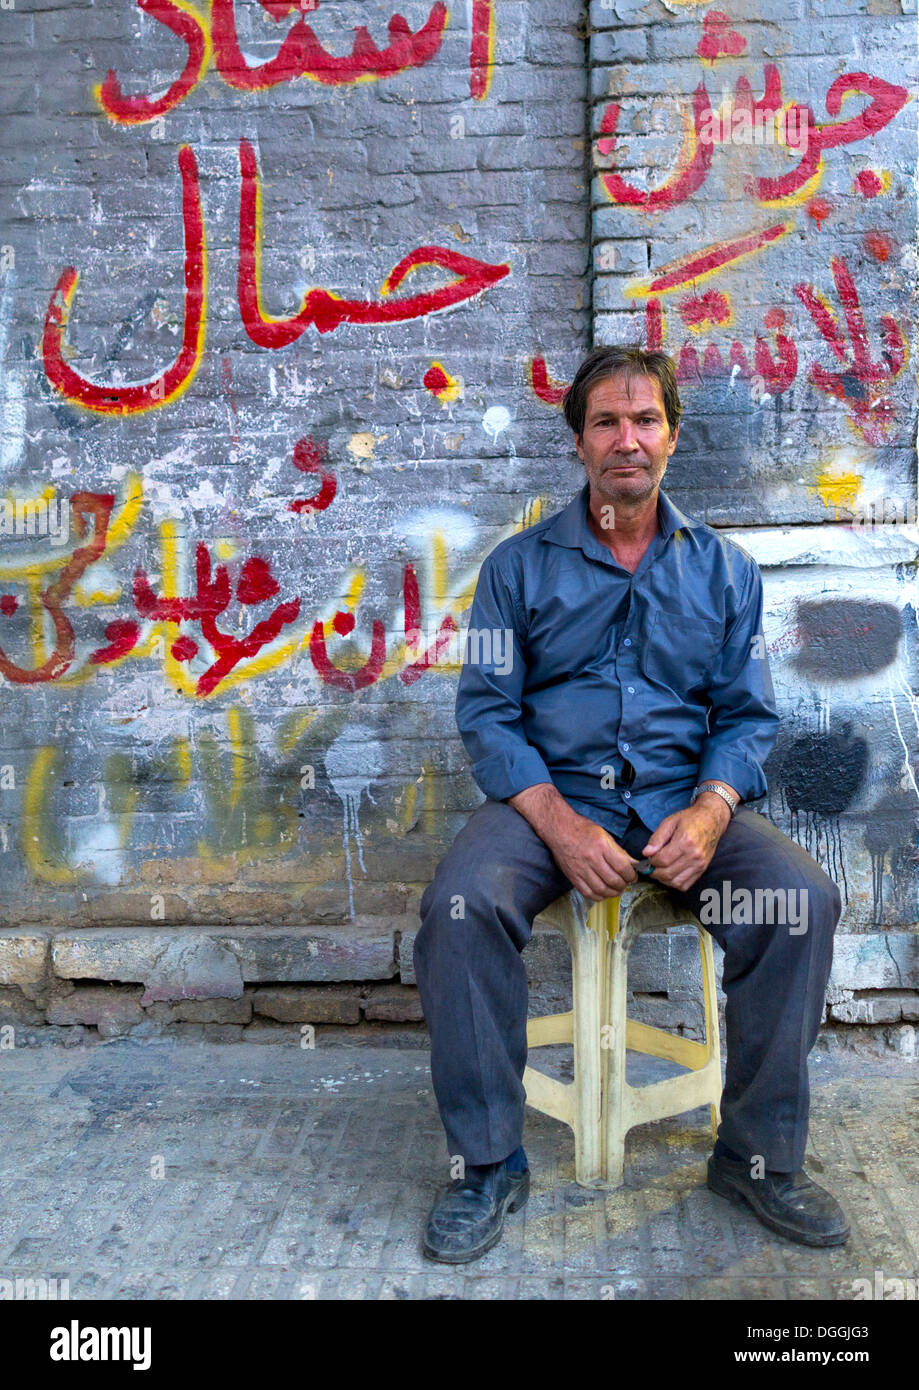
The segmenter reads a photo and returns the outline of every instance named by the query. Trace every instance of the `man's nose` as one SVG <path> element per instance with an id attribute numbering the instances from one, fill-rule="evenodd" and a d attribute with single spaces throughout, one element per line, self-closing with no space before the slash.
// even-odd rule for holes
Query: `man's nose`
<path id="1" fill-rule="evenodd" d="M 630 421 L 620 422 L 618 440 L 618 447 L 621 452 L 634 452 L 638 447 L 638 443 L 634 428 Z"/>

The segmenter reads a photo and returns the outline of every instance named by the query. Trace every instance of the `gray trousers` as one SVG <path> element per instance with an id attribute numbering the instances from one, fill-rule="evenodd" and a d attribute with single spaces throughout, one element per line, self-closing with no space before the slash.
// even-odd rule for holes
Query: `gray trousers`
<path id="1" fill-rule="evenodd" d="M 450 1152 L 474 1166 L 503 1160 L 522 1142 L 525 1095 L 522 1078 L 527 1058 L 526 1030 L 528 990 L 522 951 L 530 938 L 535 916 L 572 886 L 539 836 L 510 804 L 489 799 L 475 810 L 443 859 L 422 898 L 413 958 L 423 1009 L 430 1033 L 432 1081 Z M 762 815 L 742 805 L 725 830 L 707 869 L 687 892 L 668 890 L 697 917 L 724 950 L 723 986 L 726 997 L 726 1072 L 718 1137 L 744 1158 L 761 1155 L 768 1169 L 792 1172 L 802 1167 L 808 1131 L 809 1091 L 807 1059 L 821 1025 L 841 900 L 837 885 L 810 856 Z M 754 890 L 796 890 L 786 901 L 800 904 L 807 889 L 805 929 L 789 927 L 763 908 L 750 914 L 732 910 L 709 925 L 703 890 L 714 888 L 723 903 L 725 880 L 731 892 Z M 616 841 L 637 859 L 651 832 L 632 810 L 628 828 Z"/>

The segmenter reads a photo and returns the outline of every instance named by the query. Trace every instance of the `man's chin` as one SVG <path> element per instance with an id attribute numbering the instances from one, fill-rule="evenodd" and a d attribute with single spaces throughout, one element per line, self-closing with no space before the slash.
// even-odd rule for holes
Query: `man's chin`
<path id="1" fill-rule="evenodd" d="M 599 476 L 595 485 L 598 491 L 605 495 L 633 496 L 639 493 L 649 493 L 654 489 L 646 467 L 639 466 L 633 469 L 605 469 Z"/>

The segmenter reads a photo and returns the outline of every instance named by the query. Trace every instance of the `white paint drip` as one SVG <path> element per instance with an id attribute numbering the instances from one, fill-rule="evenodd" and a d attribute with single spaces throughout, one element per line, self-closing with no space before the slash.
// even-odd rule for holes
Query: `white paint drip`
<path id="1" fill-rule="evenodd" d="M 369 789 L 372 782 L 381 774 L 383 767 L 382 751 L 371 729 L 361 725 L 347 725 L 329 747 L 325 756 L 326 771 L 333 788 L 343 802 L 343 831 L 349 892 L 349 908 L 352 919 L 354 914 L 353 880 L 351 860 L 350 837 L 353 832 L 362 872 L 366 873 L 362 852 L 363 844 L 359 820 L 360 798 L 365 789 L 372 802 Z"/>
<path id="2" fill-rule="evenodd" d="M 887 685 L 896 731 L 903 748 L 904 764 L 904 769 L 910 784 L 915 794 L 919 799 L 919 788 L 910 761 L 908 748 L 900 726 L 896 708 L 896 696 L 889 677 Z M 915 697 L 905 687 L 905 683 L 901 682 L 901 687 L 912 705 Z"/>

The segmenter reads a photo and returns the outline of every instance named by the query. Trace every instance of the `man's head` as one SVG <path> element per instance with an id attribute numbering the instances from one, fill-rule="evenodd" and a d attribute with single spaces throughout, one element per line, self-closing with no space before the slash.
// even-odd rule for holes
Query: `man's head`
<path id="1" fill-rule="evenodd" d="M 608 346 L 593 349 L 580 365 L 562 403 L 566 419 L 574 433 L 576 446 L 592 488 L 605 501 L 641 500 L 654 494 L 677 443 L 682 412 L 673 363 L 667 354 L 638 347 Z"/>

